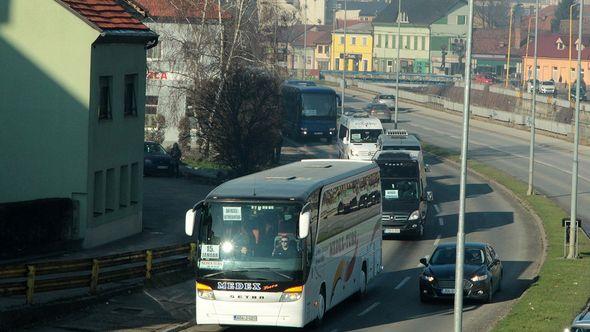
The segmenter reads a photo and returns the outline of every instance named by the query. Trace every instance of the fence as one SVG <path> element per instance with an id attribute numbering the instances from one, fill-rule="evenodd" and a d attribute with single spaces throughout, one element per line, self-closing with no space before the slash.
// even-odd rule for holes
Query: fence
<path id="1" fill-rule="evenodd" d="M 32 304 L 34 294 L 68 289 L 87 288 L 91 294 L 96 294 L 99 290 L 99 286 L 106 284 L 127 280 L 142 278 L 149 281 L 155 273 L 174 271 L 185 269 L 195 261 L 196 249 L 196 243 L 169 246 L 153 249 L 136 251 L 94 258 L 42 262 L 31 264 L 12 265 L 0 266 L 0 296 L 26 295 L 26 304 Z"/>

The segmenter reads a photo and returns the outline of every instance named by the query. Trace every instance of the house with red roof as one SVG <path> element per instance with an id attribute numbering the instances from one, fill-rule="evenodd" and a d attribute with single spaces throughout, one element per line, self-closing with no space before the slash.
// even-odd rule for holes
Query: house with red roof
<path id="1" fill-rule="evenodd" d="M 168 147 L 179 140 L 179 122 L 193 107 L 187 92 L 191 90 L 194 83 L 208 78 L 216 72 L 214 68 L 216 54 L 219 54 L 220 41 L 223 24 L 219 24 L 219 18 L 223 22 L 232 17 L 229 13 L 219 8 L 217 0 L 123 0 L 131 7 L 140 13 L 139 19 L 147 26 L 159 35 L 159 45 L 147 51 L 147 60 L 148 70 L 146 76 L 147 81 L 146 102 L 146 129 L 150 130 L 156 126 L 155 118 L 158 114 L 164 116 L 166 127 L 164 131 L 164 145 Z"/>
<path id="2" fill-rule="evenodd" d="M 474 29 L 473 34 L 473 41 L 472 52 L 476 73 L 488 73 L 493 74 L 498 78 L 506 76 L 506 66 L 508 62 L 508 47 L 509 33 L 508 29 Z M 522 70 L 522 57 L 526 55 L 527 50 L 521 46 L 521 34 L 515 33 L 519 29 L 515 29 L 510 37 L 512 44 L 510 48 L 510 59 L 509 64 L 510 68 L 509 72 L 512 78 L 520 77 Z M 533 50 L 532 48 L 528 51 L 532 56 Z"/>
<path id="3" fill-rule="evenodd" d="M 556 83 L 567 84 L 571 84 L 575 82 L 576 78 L 578 50 L 581 46 L 581 55 L 582 61 L 581 74 L 586 84 L 590 83 L 590 77 L 587 72 L 590 71 L 590 36 L 583 36 L 581 43 L 576 36 L 573 36 L 571 45 L 569 42 L 569 35 L 551 34 L 539 35 L 538 48 L 538 59 L 537 63 L 538 79 L 542 81 L 553 79 Z M 523 59 L 525 80 L 532 79 L 533 75 L 534 58 L 529 50 L 529 56 Z M 534 44 L 534 40 L 529 44 L 529 49 L 533 50 Z"/>
<path id="4" fill-rule="evenodd" d="M 301 76 L 305 67 L 307 76 L 318 76 L 320 70 L 328 70 L 330 61 L 331 29 L 325 26 L 320 26 L 309 30 L 306 35 L 304 34 L 301 35 L 293 41 L 292 45 L 293 49 L 292 61 L 289 68 L 297 77 Z M 308 63 L 305 65 L 305 60 Z"/>
<path id="5" fill-rule="evenodd" d="M 146 51 L 157 44 L 158 36 L 116 0 L 40 0 L 34 1 L 4 0 L 0 17 L 0 69 L 5 79 L 0 81 L 0 139 L 3 143 L 0 171 L 0 224 L 2 245 L 25 250 L 32 247 L 45 250 L 73 244 L 92 247 L 142 232 L 142 186 Z"/>

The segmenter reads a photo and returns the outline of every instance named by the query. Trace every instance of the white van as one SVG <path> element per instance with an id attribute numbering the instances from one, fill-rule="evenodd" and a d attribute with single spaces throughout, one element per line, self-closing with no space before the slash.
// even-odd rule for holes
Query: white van
<path id="1" fill-rule="evenodd" d="M 362 160 L 371 160 L 373 156 L 378 150 L 377 142 L 380 135 L 383 134 L 383 128 L 379 119 L 362 114 L 356 114 L 341 117 L 338 133 L 338 142 L 339 158 L 343 159 Z"/>

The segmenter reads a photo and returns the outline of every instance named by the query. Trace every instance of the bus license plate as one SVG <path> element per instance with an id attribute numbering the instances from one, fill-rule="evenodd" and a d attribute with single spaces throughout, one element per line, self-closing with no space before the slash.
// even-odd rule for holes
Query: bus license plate
<path id="1" fill-rule="evenodd" d="M 449 289 L 443 288 L 441 291 L 442 294 L 455 294 L 455 289 Z"/>
<path id="2" fill-rule="evenodd" d="M 168 166 L 157 166 L 157 169 L 168 169 Z"/>
<path id="3" fill-rule="evenodd" d="M 257 316 L 251 315 L 234 315 L 234 320 L 237 321 L 257 321 Z"/>
<path id="4" fill-rule="evenodd" d="M 386 234 L 398 234 L 400 233 L 400 229 L 395 228 L 391 229 L 393 228 L 387 228 L 384 230 Z"/>

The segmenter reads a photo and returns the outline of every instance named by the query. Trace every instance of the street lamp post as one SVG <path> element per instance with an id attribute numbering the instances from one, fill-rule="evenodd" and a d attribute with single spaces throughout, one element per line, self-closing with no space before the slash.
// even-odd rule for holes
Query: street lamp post
<path id="1" fill-rule="evenodd" d="M 305 0 L 304 3 L 304 41 L 303 60 L 304 64 L 303 69 L 303 77 L 301 78 L 305 79 L 306 75 L 307 55 L 307 0 Z"/>
<path id="2" fill-rule="evenodd" d="M 511 45 L 511 38 L 513 19 L 514 8 L 512 5 L 510 9 L 509 30 L 507 55 L 506 72 L 505 88 L 508 88 L 509 79 L 510 65 Z"/>
<path id="3" fill-rule="evenodd" d="M 467 158 L 468 148 L 470 105 L 471 72 L 472 60 L 472 36 L 473 24 L 474 0 L 469 0 L 468 28 L 466 46 L 465 84 L 464 94 L 463 127 L 461 150 L 460 192 L 459 214 L 458 223 L 456 253 L 455 287 L 454 308 L 454 332 L 462 332 L 463 296 L 464 264 L 464 240 L 465 235 L 464 231 L 465 217 L 466 189 Z"/>
<path id="4" fill-rule="evenodd" d="M 571 101 L 571 93 L 569 93 L 570 90 L 571 92 L 571 82 L 572 56 L 572 50 L 573 18 L 573 7 L 577 5 L 578 4 L 571 4 L 569 8 L 569 45 L 568 43 L 569 49 L 569 59 L 568 66 L 569 64 L 568 73 L 569 77 L 567 86 L 568 86 L 568 101 L 572 102 Z"/>
<path id="5" fill-rule="evenodd" d="M 568 259 L 578 259 L 577 246 L 577 209 L 577 196 L 578 174 L 579 134 L 580 95 L 581 83 L 583 79 L 581 72 L 582 33 L 582 23 L 584 0 L 580 0 L 580 4 L 579 15 L 578 48 L 576 88 L 576 97 L 575 116 L 574 121 L 575 125 L 574 134 L 574 144 L 573 159 L 572 174 L 571 197 L 570 225 Z"/>
<path id="6" fill-rule="evenodd" d="M 528 26 L 527 35 L 527 41 L 526 46 L 525 59 L 524 63 L 526 64 L 528 62 L 529 46 L 530 38 L 530 34 L 531 26 L 532 16 L 529 16 Z M 526 87 L 526 81 L 524 72 L 523 71 L 522 78 L 522 87 Z"/>
<path id="7" fill-rule="evenodd" d="M 402 44 L 401 39 L 401 4 L 402 0 L 398 0 L 397 24 L 397 48 L 396 71 L 396 94 L 395 98 L 394 121 L 394 129 L 398 129 L 398 121 L 399 99 L 399 88 L 400 66 L 400 49 Z"/>
<path id="8" fill-rule="evenodd" d="M 345 74 L 347 63 L 346 47 L 347 39 L 347 0 L 345 0 L 344 3 L 344 18 L 343 33 L 344 37 L 343 50 L 343 58 L 342 81 L 342 85 L 341 108 L 341 113 L 344 114 L 345 106 L 345 101 L 344 103 L 345 95 L 345 89 L 346 83 Z"/>
<path id="9" fill-rule="evenodd" d="M 533 195 L 534 193 L 533 172 L 534 174 L 534 156 L 535 152 L 534 148 L 535 144 L 536 124 L 536 108 L 537 86 L 537 80 L 538 40 L 538 29 L 539 7 L 539 0 L 536 0 L 535 21 L 535 31 L 534 52 L 533 75 L 533 81 L 532 102 L 530 124 L 530 140 L 529 163 L 528 182 L 528 186 L 527 195 Z"/>

